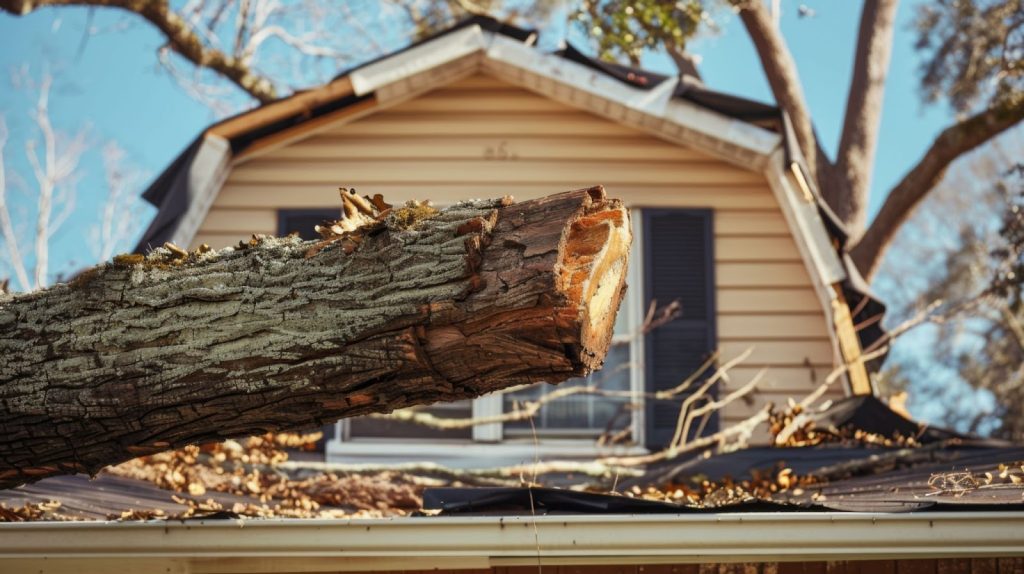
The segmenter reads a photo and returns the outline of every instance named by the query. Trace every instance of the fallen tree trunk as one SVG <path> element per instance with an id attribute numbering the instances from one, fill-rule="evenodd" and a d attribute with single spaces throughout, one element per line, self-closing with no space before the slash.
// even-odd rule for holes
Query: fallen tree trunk
<path id="1" fill-rule="evenodd" d="M 627 211 L 598 187 L 515 204 L 508 200 L 466 202 L 438 212 L 424 208 L 403 208 L 323 241 L 257 237 L 235 249 L 187 253 L 170 245 L 145 256 L 120 256 L 66 284 L 0 301 L 0 489 L 56 474 L 99 471 L 103 466 L 180 446 L 272 431 L 306 428 L 341 418 L 383 412 L 414 405 L 469 398 L 510 386 L 541 381 L 558 382 L 598 369 L 609 345 L 615 314 L 622 296 L 630 237 Z"/>

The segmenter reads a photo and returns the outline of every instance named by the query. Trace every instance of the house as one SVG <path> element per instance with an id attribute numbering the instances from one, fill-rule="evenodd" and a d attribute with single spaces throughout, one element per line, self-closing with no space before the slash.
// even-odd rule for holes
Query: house
<path id="1" fill-rule="evenodd" d="M 520 200 L 599 183 L 631 207 L 635 241 L 628 290 L 616 327 L 617 342 L 598 376 L 606 388 L 645 393 L 674 387 L 718 351 L 720 361 L 753 351 L 716 389 L 720 395 L 744 385 L 763 367 L 769 368 L 754 402 L 735 401 L 705 425 L 707 431 L 743 420 L 766 403 L 807 395 L 838 367 L 844 376 L 827 391 L 830 398 L 873 393 L 863 355 L 883 343 L 880 321 L 884 307 L 871 296 L 843 253 L 844 234 L 821 200 L 789 135 L 787 119 L 777 108 L 710 90 L 694 78 L 665 76 L 596 61 L 569 47 L 553 54 L 535 48 L 536 33 L 478 16 L 400 51 L 341 74 L 326 84 L 211 125 L 173 162 L 144 195 L 159 211 L 137 247 L 138 252 L 161 244 L 229 246 L 253 234 L 312 233 L 313 225 L 338 215 L 337 187 L 356 187 L 360 193 L 381 194 L 391 203 L 424 198 L 442 205 L 473 196 L 509 194 Z M 326 445 L 327 459 L 405 459 L 429 454 L 450 464 L 487 457 L 520 460 L 535 456 L 592 457 L 595 436 L 608 428 L 628 429 L 630 440 L 618 452 L 637 452 L 666 445 L 675 429 L 679 405 L 649 401 L 641 409 L 627 413 L 623 400 L 581 395 L 547 406 L 533 422 L 487 424 L 460 431 L 437 431 L 379 419 L 344 421 L 335 426 Z M 547 392 L 544 386 L 431 408 L 444 416 L 489 416 L 513 409 L 517 400 Z M 650 305 L 680 301 L 681 317 L 645 335 L 638 335 Z"/>

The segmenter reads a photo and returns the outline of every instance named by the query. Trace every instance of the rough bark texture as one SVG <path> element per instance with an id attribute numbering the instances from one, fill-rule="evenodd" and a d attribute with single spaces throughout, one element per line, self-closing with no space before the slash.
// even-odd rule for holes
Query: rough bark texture
<path id="1" fill-rule="evenodd" d="M 845 222 L 855 241 L 865 226 L 871 178 L 883 105 L 885 83 L 889 67 L 897 0 L 866 0 L 862 11 L 853 71 L 849 90 L 845 117 L 834 169 L 829 176 L 830 185 L 819 186 L 825 199 L 840 218 Z"/>
<path id="2" fill-rule="evenodd" d="M 775 22 L 773 16 L 761 0 L 731 0 L 733 6 L 737 8 L 741 19 L 754 45 L 776 102 L 790 117 L 799 146 L 816 181 L 820 181 L 822 172 L 830 167 L 829 162 L 818 142 L 814 130 L 811 115 L 804 96 L 796 65 Z"/>
<path id="3" fill-rule="evenodd" d="M 622 296 L 630 237 L 627 210 L 595 187 L 517 204 L 506 201 L 467 201 L 412 223 L 395 215 L 357 241 L 304 242 L 297 238 L 255 238 L 246 247 L 186 256 L 163 247 L 146 256 L 121 256 L 65 285 L 0 301 L 0 487 L 8 487 L 56 474 L 97 471 L 105 465 L 183 445 L 276 430 L 306 428 L 340 418 L 471 397 L 517 384 L 561 381 L 599 368 L 609 344 L 615 315 Z"/>

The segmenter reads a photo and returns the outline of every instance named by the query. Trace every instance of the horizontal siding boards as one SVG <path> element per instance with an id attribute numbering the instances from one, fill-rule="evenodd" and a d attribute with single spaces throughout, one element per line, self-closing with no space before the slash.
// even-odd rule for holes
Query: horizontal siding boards
<path id="1" fill-rule="evenodd" d="M 814 390 L 827 378 L 832 369 L 828 367 L 791 367 L 769 366 L 762 377 L 757 389 L 767 392 L 776 392 L 797 393 L 802 395 Z M 730 391 L 741 387 L 748 382 L 760 372 L 760 367 L 741 365 L 729 369 L 728 380 L 722 382 L 722 389 Z"/>
<path id="2" fill-rule="evenodd" d="M 274 233 L 278 209 L 336 208 L 338 186 L 356 187 L 361 194 L 383 194 L 390 203 L 399 204 L 410 199 L 429 199 L 441 206 L 466 198 L 511 195 L 519 201 L 600 183 L 632 207 L 713 209 L 717 329 L 723 361 L 754 345 L 753 355 L 722 388 L 731 389 L 747 381 L 762 366 L 770 367 L 761 386 L 769 396 L 813 389 L 805 362 L 811 363 L 820 380 L 832 369 L 833 355 L 825 315 L 781 210 L 762 176 L 594 115 L 588 114 L 486 76 L 474 76 L 346 125 L 331 126 L 287 146 L 245 159 L 231 173 L 195 240 L 216 247 L 232 245 L 254 233 Z M 728 421 L 759 407 L 765 399 L 759 396 L 751 407 L 739 401 L 726 408 L 722 416 Z M 843 392 L 838 383 L 833 394 Z"/>
<path id="3" fill-rule="evenodd" d="M 520 135 L 557 136 L 569 133 L 577 135 L 598 136 L 634 136 L 636 131 L 628 127 L 610 122 L 595 121 L 594 117 L 584 112 L 538 113 L 475 112 L 405 113 L 393 111 L 386 111 L 331 131 L 323 132 L 350 137 L 383 136 L 401 137 L 411 135 L 416 136 L 423 135 L 428 136 L 439 133 L 462 136 L 486 136 L 498 133 L 510 136 Z"/>
<path id="4" fill-rule="evenodd" d="M 723 162 L 707 161 L 676 162 L 670 161 L 637 163 L 623 160 L 487 160 L 423 160 L 415 159 L 339 161 L 335 159 L 315 160 L 311 159 L 267 160 L 245 163 L 232 172 L 229 181 L 240 183 L 307 183 L 324 185 L 363 186 L 379 183 L 415 183 L 423 181 L 466 182 L 494 181 L 524 183 L 544 183 L 555 189 L 577 187 L 629 177 L 630 182 L 637 184 L 654 183 L 685 179 L 695 183 L 742 185 L 761 183 L 761 175 L 741 171 Z"/>
<path id="5" fill-rule="evenodd" d="M 789 262 L 802 263 L 801 258 L 794 241 L 791 237 L 720 237 L 716 238 L 716 245 L 715 260 L 723 262 Z"/>
<path id="6" fill-rule="evenodd" d="M 750 290 L 749 297 L 758 298 L 758 290 L 762 288 L 796 288 L 805 289 L 811 286 L 811 280 L 804 263 L 784 263 L 772 262 L 768 263 L 754 262 L 718 262 L 716 266 L 716 285 L 720 288 L 724 287 L 741 288 Z"/>
<path id="7" fill-rule="evenodd" d="M 726 210 L 717 212 L 715 216 L 715 227 L 716 237 L 757 236 L 792 237 L 782 213 L 776 210 L 762 211 L 736 211 Z"/>
<path id="8" fill-rule="evenodd" d="M 723 420 L 732 421 L 743 420 L 755 414 L 767 403 L 771 403 L 777 407 L 786 408 L 790 401 L 799 402 L 807 396 L 810 391 L 805 392 L 764 390 L 755 390 L 749 397 L 753 399 L 749 404 L 741 399 L 734 403 L 734 408 L 723 414 Z M 829 394 L 821 400 L 835 400 L 843 395 Z"/>
<path id="9" fill-rule="evenodd" d="M 318 135 L 260 156 L 265 160 L 312 159 L 344 160 L 348 161 L 390 159 L 397 157 L 419 160 L 504 160 L 509 161 L 539 159 L 546 160 L 565 159 L 657 161 L 685 161 L 706 160 L 708 156 L 681 147 L 669 146 L 660 141 L 639 136 L 605 137 L 581 136 L 453 136 L 445 134 L 408 136 L 398 139 L 384 136 L 355 138 L 329 135 Z"/>
<path id="10" fill-rule="evenodd" d="M 823 314 L 813 315 L 797 315 L 781 313 L 772 315 L 718 315 L 718 326 L 719 338 L 723 340 L 732 340 L 752 338 L 780 340 L 796 340 L 819 339 L 828 340 L 829 336 L 825 326 L 825 318 Z"/>
<path id="11" fill-rule="evenodd" d="M 824 317 L 821 305 L 814 290 L 809 287 L 776 288 L 766 287 L 745 288 L 723 287 L 719 280 L 718 298 L 719 315 L 735 315 L 770 314 L 784 313 L 790 316 L 798 314 L 818 314 L 824 322 Z M 726 265 L 719 264 L 717 268 L 721 271 Z"/>
<path id="12" fill-rule="evenodd" d="M 828 338 L 795 341 L 791 340 L 782 341 L 767 339 L 752 339 L 723 340 L 720 333 L 719 351 L 724 360 L 738 356 L 749 348 L 753 348 L 751 355 L 743 364 L 754 367 L 773 366 L 802 367 L 808 364 L 819 366 L 830 367 L 833 363 L 833 350 Z"/>
<path id="13" fill-rule="evenodd" d="M 269 208 L 251 209 L 241 209 L 214 207 L 209 212 L 202 227 L 204 233 L 233 233 L 250 234 L 254 232 L 267 232 L 263 230 L 276 230 L 278 223 L 278 214 L 276 209 Z"/>
<path id="14" fill-rule="evenodd" d="M 629 181 L 629 174 L 618 174 L 614 179 L 602 181 L 610 196 L 621 198 L 630 206 L 643 207 L 677 207 L 714 208 L 717 214 L 731 209 L 777 211 L 777 203 L 765 187 L 751 185 L 733 186 L 681 185 L 661 183 L 640 184 Z M 467 198 L 511 195 L 518 200 L 527 200 L 574 188 L 565 182 L 514 182 L 492 179 L 490 173 L 484 181 L 456 181 L 447 177 L 432 181 L 358 183 L 348 183 L 362 194 L 382 194 L 391 203 L 398 204 L 410 199 L 429 199 L 439 205 L 448 204 Z M 240 183 L 232 174 L 216 201 L 216 206 L 238 208 L 271 207 L 320 207 L 337 203 L 337 188 L 342 182 L 316 183 L 297 181 L 269 183 L 257 181 Z M 586 186 L 595 184 L 595 180 L 587 180 Z"/>

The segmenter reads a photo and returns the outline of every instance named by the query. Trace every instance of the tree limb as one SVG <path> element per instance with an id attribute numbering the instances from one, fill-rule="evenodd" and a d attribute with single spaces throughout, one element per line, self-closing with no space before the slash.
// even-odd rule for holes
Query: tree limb
<path id="1" fill-rule="evenodd" d="M 209 69 L 223 76 L 263 104 L 277 99 L 277 94 L 271 80 L 256 73 L 240 59 L 228 55 L 205 44 L 184 19 L 172 10 L 166 0 L 0 0 L 0 9 L 16 16 L 23 16 L 39 8 L 66 6 L 89 6 L 117 8 L 134 14 L 146 20 L 163 34 L 176 52 L 197 66 Z"/>
<path id="2" fill-rule="evenodd" d="M 855 59 L 841 138 L 836 158 L 836 164 L 831 185 L 821 188 L 826 201 L 847 225 L 856 238 L 865 225 L 867 200 L 870 190 L 870 180 L 877 144 L 886 77 L 889 65 L 897 0 L 869 0 L 864 6 L 861 16 Z"/>
<path id="3" fill-rule="evenodd" d="M 777 103 L 790 116 L 799 146 L 807 161 L 813 177 L 820 182 L 830 163 L 817 141 L 810 112 L 805 99 L 795 63 L 771 14 L 761 0 L 732 0 L 732 4 L 738 9 L 742 21 L 754 44 L 767 79 Z"/>
<path id="4" fill-rule="evenodd" d="M 889 193 L 882 207 L 861 239 L 852 250 L 851 255 L 860 270 L 869 280 L 876 271 L 889 244 L 901 225 L 909 216 L 918 204 L 940 181 L 949 165 L 959 157 L 1004 132 L 1024 119 L 1024 96 L 997 105 L 946 128 L 936 139 L 921 159 Z"/>
<path id="5" fill-rule="evenodd" d="M 627 210 L 598 186 L 515 204 L 509 200 L 463 202 L 439 212 L 420 204 L 391 210 L 345 191 L 345 210 L 378 211 L 373 222 L 319 241 L 259 237 L 234 249 L 185 251 L 169 243 L 146 257 L 126 254 L 51 289 L 0 299 L 0 489 L 66 472 L 96 472 L 105 465 L 178 447 L 271 430 L 302 428 L 341 418 L 472 397 L 516 385 L 584 376 L 600 366 L 611 340 L 615 313 L 623 296 L 630 237 Z"/>

